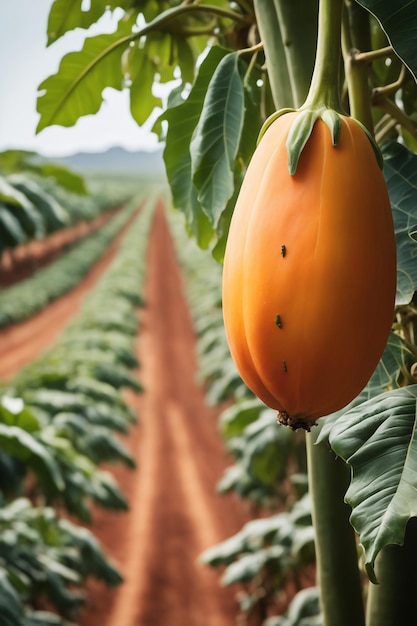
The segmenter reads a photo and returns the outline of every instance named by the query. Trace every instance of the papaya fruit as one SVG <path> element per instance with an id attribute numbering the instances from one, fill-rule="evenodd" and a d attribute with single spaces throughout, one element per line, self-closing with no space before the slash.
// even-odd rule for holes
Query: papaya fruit
<path id="1" fill-rule="evenodd" d="M 337 146 L 333 145 L 328 127 L 321 119 L 317 120 L 300 156 L 295 174 L 289 175 L 286 142 L 290 128 L 300 112 L 290 112 L 275 119 L 267 129 L 256 149 L 246 172 L 232 218 L 224 258 L 222 295 L 225 330 L 231 354 L 243 381 L 265 404 L 278 411 L 278 421 L 294 429 L 303 428 L 309 431 L 319 418 L 343 408 L 366 386 L 385 348 L 393 320 L 396 289 L 396 253 L 394 228 L 387 187 L 369 138 L 354 119 L 341 115 L 341 128 Z"/>

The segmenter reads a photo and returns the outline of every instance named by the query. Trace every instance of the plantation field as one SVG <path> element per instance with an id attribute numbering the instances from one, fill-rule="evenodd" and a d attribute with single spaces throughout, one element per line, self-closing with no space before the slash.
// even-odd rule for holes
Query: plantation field
<path id="1" fill-rule="evenodd" d="M 151 225 L 147 249 L 144 289 L 145 306 L 140 312 L 140 323 L 137 337 L 138 377 L 144 393 L 127 392 L 126 397 L 138 420 L 120 440 L 139 467 L 109 466 L 129 504 L 129 510 L 115 513 L 95 505 L 92 509 L 92 523 L 87 525 L 101 543 L 106 555 L 115 563 L 125 580 L 123 584 L 111 590 L 98 581 L 88 580 L 86 602 L 77 619 L 82 626 L 115 625 L 232 626 L 238 613 L 234 587 L 222 588 L 219 584 L 219 574 L 198 561 L 202 552 L 238 531 L 249 516 L 248 509 L 234 495 L 216 495 L 216 485 L 230 462 L 218 430 L 219 408 L 207 407 L 204 390 L 197 382 L 196 337 L 186 299 L 184 276 L 176 255 L 163 200 L 158 199 Z M 27 320 L 4 328 L 0 334 L 2 349 L 0 376 L 2 381 L 15 376 L 22 367 L 39 358 L 43 350 L 53 345 L 70 322 L 78 313 L 84 299 L 95 287 L 125 242 L 129 227 L 128 223 L 76 287 Z"/>
<path id="2" fill-rule="evenodd" d="M 108 595 L 96 588 L 81 622 L 86 626 L 105 623 L 109 625 L 160 624 L 199 626 L 232 626 L 237 612 L 234 591 L 222 589 L 219 585 L 218 575 L 197 562 L 202 551 L 240 529 L 247 516 L 243 505 L 232 497 L 220 497 L 215 494 L 215 487 L 229 461 L 217 430 L 217 411 L 206 407 L 203 390 L 196 383 L 195 336 L 184 296 L 184 285 L 169 233 L 162 203 L 159 203 L 149 241 L 148 272 L 145 293 L 146 307 L 143 313 L 138 346 L 138 356 L 141 363 L 140 378 L 145 391 L 134 399 L 140 423 L 129 439 L 129 449 L 138 460 L 139 468 L 133 473 L 124 471 L 117 474 L 131 504 L 131 512 L 117 516 L 97 512 L 95 524 L 100 538 L 108 549 L 119 561 L 126 580 L 114 595 Z"/>

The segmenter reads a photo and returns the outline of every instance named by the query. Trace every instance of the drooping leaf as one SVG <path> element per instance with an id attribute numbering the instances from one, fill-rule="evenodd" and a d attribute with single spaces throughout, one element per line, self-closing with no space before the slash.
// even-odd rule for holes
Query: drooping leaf
<path id="1" fill-rule="evenodd" d="M 26 241 L 27 237 L 19 222 L 10 211 L 8 208 L 0 204 L 0 251 L 8 247 L 14 247 Z"/>
<path id="2" fill-rule="evenodd" d="M 39 85 L 40 94 L 38 98 L 37 109 L 41 116 L 37 128 L 37 132 L 50 125 L 73 126 L 81 116 L 97 113 L 103 101 L 102 91 L 107 87 L 121 90 L 123 86 L 122 56 L 128 46 L 132 36 L 131 32 L 132 24 L 130 20 L 121 20 L 115 33 L 96 36 L 85 40 L 82 50 L 66 54 L 61 61 L 58 72 L 45 80 Z"/>
<path id="3" fill-rule="evenodd" d="M 126 68 L 128 72 L 131 83 L 130 88 L 130 108 L 132 115 L 136 122 L 140 125 L 144 124 L 155 108 L 161 106 L 161 100 L 153 95 L 152 89 L 155 78 L 156 65 L 152 61 L 148 53 L 148 46 L 141 47 L 138 45 L 129 48 L 126 64 Z"/>
<path id="4" fill-rule="evenodd" d="M 397 304 L 406 304 L 410 302 L 413 294 L 417 289 L 417 156 L 411 152 L 404 146 L 396 142 L 390 142 L 384 148 L 384 172 L 388 187 L 395 225 L 397 249 L 397 295 L 396 300 Z"/>
<path id="5" fill-rule="evenodd" d="M 68 191 L 81 195 L 87 195 L 88 191 L 83 177 L 79 174 L 70 170 L 64 166 L 49 162 L 40 163 L 36 170 L 40 175 L 54 179 L 56 183 Z"/>
<path id="6" fill-rule="evenodd" d="M 51 6 L 48 18 L 48 25 L 47 29 L 48 39 L 47 45 L 50 45 L 67 32 L 77 27 L 84 28 L 88 28 L 102 16 L 106 10 L 108 5 L 108 0 L 93 0 L 88 10 L 82 10 L 82 0 L 55 0 Z"/>
<path id="7" fill-rule="evenodd" d="M 352 508 L 351 523 L 359 535 L 364 549 L 366 566 L 371 580 L 375 580 L 373 568 L 377 554 L 388 544 L 403 544 L 406 525 L 410 518 L 417 516 L 417 449 L 416 416 L 417 384 L 382 394 L 354 408 L 343 415 L 335 424 L 330 434 L 330 442 L 334 451 L 351 466 L 353 472 L 352 481 L 346 495 L 346 500 Z"/>
<path id="8" fill-rule="evenodd" d="M 22 207 L 28 204 L 26 196 L 21 192 L 13 187 L 11 183 L 3 177 L 0 176 L 0 202 L 6 204 L 18 207 Z"/>
<path id="9" fill-rule="evenodd" d="M 270 561 L 275 561 L 277 565 L 281 559 L 286 556 L 284 547 L 277 545 L 258 550 L 256 552 L 245 554 L 239 559 L 228 566 L 222 578 L 222 584 L 227 586 L 236 583 L 248 583 L 258 576 Z"/>
<path id="10" fill-rule="evenodd" d="M 264 622 L 264 626 L 323 626 L 323 619 L 320 615 L 320 595 L 318 587 L 308 587 L 296 593 L 290 604 L 285 616 L 277 617 L 270 617 Z"/>
<path id="11" fill-rule="evenodd" d="M 31 151 L 17 150 L 7 150 L 0 153 L 0 169 L 9 174 L 20 173 L 27 171 L 33 172 L 47 178 L 52 178 L 62 187 L 67 190 L 82 195 L 86 195 L 87 191 L 84 179 L 81 175 L 68 169 L 63 165 L 48 161 L 36 153 Z"/>
<path id="12" fill-rule="evenodd" d="M 215 71 L 209 83 L 201 115 L 193 136 L 190 146 L 193 182 L 198 192 L 198 200 L 215 228 L 220 217 L 234 191 L 234 165 L 240 141 L 244 117 L 244 90 L 242 81 L 239 71 L 239 54 L 235 52 L 226 55 L 221 61 Z"/>
<path id="13" fill-rule="evenodd" d="M 11 175 L 10 179 L 16 189 L 25 194 L 32 204 L 37 207 L 40 216 L 46 228 L 46 232 L 52 232 L 68 224 L 70 220 L 69 214 L 58 201 L 33 180 L 22 174 Z"/>
<path id="14" fill-rule="evenodd" d="M 17 594 L 10 582 L 7 570 L 2 567 L 0 570 L 0 612 L 1 618 L 5 625 L 10 626 L 21 626 L 24 615 L 23 607 Z"/>
<path id="15" fill-rule="evenodd" d="M 222 413 L 220 417 L 220 426 L 222 435 L 226 440 L 234 436 L 241 435 L 246 427 L 257 419 L 260 413 L 265 407 L 261 401 L 257 398 L 249 398 L 241 402 L 237 402 L 233 404 L 224 411 Z"/>
<path id="16" fill-rule="evenodd" d="M 29 463 L 36 469 L 42 470 L 42 475 L 47 478 L 54 486 L 58 490 L 63 490 L 63 482 L 58 468 L 45 446 L 36 439 L 29 433 L 17 426 L 11 426 L 4 424 L 0 424 L 0 443 L 2 450 L 15 457 L 21 460 Z"/>
<path id="17" fill-rule="evenodd" d="M 218 46 L 214 46 L 210 50 L 200 67 L 194 84 L 186 100 L 182 103 L 172 107 L 162 114 L 161 120 L 169 122 L 164 153 L 164 159 L 172 195 L 173 206 L 184 213 L 190 230 L 197 238 L 198 243 L 203 247 L 207 247 L 213 235 L 213 231 L 206 215 L 202 212 L 192 180 L 191 168 L 190 145 L 193 133 L 201 114 L 208 85 L 214 72 L 221 60 L 228 54 L 227 50 Z"/>
<path id="18" fill-rule="evenodd" d="M 358 0 L 358 2 L 372 13 L 378 19 L 394 49 L 415 76 L 417 78 L 417 48 L 415 44 L 417 36 L 417 2 L 408 0 Z"/>

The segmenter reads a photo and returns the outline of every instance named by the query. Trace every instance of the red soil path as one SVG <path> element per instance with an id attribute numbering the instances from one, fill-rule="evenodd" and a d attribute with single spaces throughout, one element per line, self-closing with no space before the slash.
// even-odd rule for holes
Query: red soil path
<path id="1" fill-rule="evenodd" d="M 117 514 L 95 509 L 92 529 L 123 574 L 125 582 L 113 591 L 95 581 L 89 582 L 86 606 L 79 619 L 83 626 L 233 626 L 236 622 L 237 608 L 233 589 L 222 589 L 219 584 L 219 574 L 197 562 L 202 551 L 238 531 L 247 519 L 247 514 L 241 502 L 232 496 L 216 496 L 215 487 L 225 467 L 230 464 L 217 430 L 217 412 L 205 405 L 203 390 L 196 383 L 195 337 L 184 294 L 183 278 L 177 262 L 163 207 L 159 203 L 152 228 L 148 253 L 148 270 L 145 297 L 148 306 L 140 312 L 141 326 L 138 343 L 139 377 L 146 390 L 143 394 L 129 396 L 138 414 L 139 424 L 132 429 L 126 444 L 138 461 L 138 469 L 134 471 L 117 466 L 113 471 L 130 503 L 130 512 Z M 45 343 L 51 343 L 62 328 L 61 314 L 46 313 L 49 321 L 40 326 L 37 319 L 27 323 L 26 338 L 18 349 L 29 357 L 30 345 L 34 341 L 33 359 L 39 351 L 39 333 L 43 333 Z M 78 289 L 71 293 L 63 309 L 74 314 L 79 305 L 71 303 Z M 4 332 L 0 338 L 1 346 L 6 338 Z M 9 358 L 8 373 L 13 369 Z"/>

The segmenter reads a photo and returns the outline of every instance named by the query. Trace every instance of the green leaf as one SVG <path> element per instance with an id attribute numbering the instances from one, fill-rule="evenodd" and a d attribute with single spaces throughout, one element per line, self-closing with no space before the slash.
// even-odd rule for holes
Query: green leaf
<path id="1" fill-rule="evenodd" d="M 352 482 L 346 494 L 346 500 L 352 508 L 351 523 L 359 535 L 364 549 L 366 566 L 371 580 L 375 580 L 373 569 L 375 560 L 381 549 L 390 544 L 403 544 L 407 521 L 412 517 L 417 516 L 417 486 L 415 478 L 417 474 L 417 448 L 416 417 L 417 384 L 385 393 L 352 409 L 337 421 L 330 434 L 330 442 L 334 451 L 352 467 Z"/>
<path id="2" fill-rule="evenodd" d="M 239 57 L 236 51 L 225 56 L 220 62 L 213 75 L 208 87 L 201 116 L 194 133 L 190 146 L 193 182 L 198 192 L 198 200 L 215 228 L 226 205 L 234 190 L 234 165 L 238 150 L 244 119 L 244 92 L 242 80 L 239 71 Z"/>
<path id="3" fill-rule="evenodd" d="M 82 11 L 82 0 L 55 0 L 52 5 L 49 13 L 47 30 L 48 38 L 47 45 L 51 44 L 61 37 L 65 33 L 77 27 L 83 28 L 87 28 L 99 19 L 103 15 L 107 8 L 108 4 L 108 0 L 93 0 L 88 11 Z"/>
<path id="4" fill-rule="evenodd" d="M 0 153 L 0 168 L 8 173 L 21 173 L 26 170 L 36 173 L 44 177 L 54 179 L 60 186 L 69 191 L 82 195 L 87 195 L 87 189 L 83 177 L 77 173 L 73 172 L 66 167 L 52 162 L 46 161 L 35 152 L 20 150 L 7 150 Z"/>
<path id="5" fill-rule="evenodd" d="M 318 587 L 308 587 L 296 593 L 290 604 L 288 609 L 284 617 L 271 617 L 264 622 L 264 626 L 323 626 L 323 618 L 320 618 L 320 596 Z"/>
<path id="6" fill-rule="evenodd" d="M 12 184 L 4 178 L 0 176 L 0 202 L 17 207 L 21 208 L 29 204 L 27 199 L 25 195 L 18 190 L 14 188 Z"/>
<path id="7" fill-rule="evenodd" d="M 0 609 L 1 621 L 7 626 L 21 626 L 24 618 L 23 611 L 23 607 L 15 590 L 10 583 L 8 573 L 5 569 L 0 568 Z"/>
<path id="8" fill-rule="evenodd" d="M 384 172 L 386 179 L 392 207 L 396 234 L 397 252 L 397 295 L 396 300 L 397 304 L 406 304 L 410 302 L 414 292 L 417 288 L 417 156 L 397 142 L 390 142 L 383 147 L 384 162 Z"/>
<path id="9" fill-rule="evenodd" d="M 253 553 L 245 554 L 238 560 L 228 566 L 222 578 L 222 584 L 227 586 L 236 583 L 249 583 L 258 576 L 268 563 L 270 561 L 280 561 L 286 552 L 282 546 L 272 546 L 267 548 L 259 550 Z"/>
<path id="10" fill-rule="evenodd" d="M 48 477 L 58 491 L 63 489 L 63 482 L 58 468 L 46 448 L 29 433 L 17 426 L 9 426 L 4 424 L 0 424 L 0 443 L 2 450 L 13 456 L 34 466 L 35 470 L 38 469 L 42 471 L 42 475 Z"/>
<path id="11" fill-rule="evenodd" d="M 273 485 L 284 479 L 288 474 L 288 457 L 293 451 L 294 436 L 291 431 L 277 424 L 274 411 L 266 408 L 256 420 L 246 427 L 244 434 L 245 440 L 242 463 L 248 474 L 264 485 Z"/>
<path id="12" fill-rule="evenodd" d="M 63 166 L 53 163 L 40 163 L 39 166 L 31 168 L 36 170 L 39 174 L 45 177 L 54 179 L 56 183 L 68 191 L 81 195 L 87 195 L 88 193 L 84 179 L 79 173 L 74 172 Z"/>
<path id="13" fill-rule="evenodd" d="M 147 46 L 141 47 L 137 44 L 129 49 L 127 60 L 127 70 L 131 81 L 130 92 L 130 108 L 132 115 L 136 122 L 140 125 L 144 124 L 152 113 L 155 107 L 161 107 L 161 100 L 153 95 L 152 90 L 155 77 L 156 67 L 149 57 Z"/>
<path id="14" fill-rule="evenodd" d="M 15 398 L 7 396 L 2 396 L 0 403 L 0 421 L 5 424 L 11 426 L 16 426 L 24 430 L 29 433 L 33 433 L 40 430 L 40 425 L 39 421 L 30 410 L 24 407 L 22 400 L 19 398 Z"/>
<path id="15" fill-rule="evenodd" d="M 25 194 L 32 204 L 36 206 L 42 219 L 45 224 L 47 232 L 51 232 L 61 228 L 68 224 L 70 220 L 69 214 L 58 201 L 33 180 L 22 174 L 16 174 L 9 177 L 16 189 Z"/>
<path id="16" fill-rule="evenodd" d="M 159 119 L 169 122 L 164 153 L 164 159 L 174 207 L 180 210 L 184 213 L 190 231 L 195 235 L 200 246 L 207 247 L 213 236 L 213 231 L 206 215 L 202 212 L 192 180 L 191 168 L 190 145 L 194 130 L 198 123 L 203 108 L 205 95 L 212 76 L 220 61 L 228 54 L 227 50 L 218 46 L 213 46 L 210 50 L 200 66 L 196 80 L 185 102 L 170 108 Z"/>
<path id="17" fill-rule="evenodd" d="M 58 73 L 49 77 L 40 84 L 39 89 L 41 93 L 38 98 L 37 109 L 41 116 L 36 131 L 40 131 L 44 128 L 55 124 L 63 126 L 73 126 L 81 116 L 97 113 L 103 101 L 102 92 L 107 87 L 121 90 L 123 86 L 122 57 L 132 37 L 131 31 L 132 23 L 128 20 L 121 20 L 115 33 L 98 36 L 86 39 L 81 51 L 71 52 L 62 58 L 59 68 Z"/>
<path id="18" fill-rule="evenodd" d="M 226 439 L 243 434 L 244 429 L 258 418 L 260 413 L 266 406 L 257 398 L 250 398 L 234 404 L 223 411 L 220 417 L 220 425 L 222 436 Z"/>
<path id="19" fill-rule="evenodd" d="M 415 44 L 417 36 L 417 2 L 408 0 L 358 0 L 358 2 L 372 13 L 378 19 L 395 51 L 408 67 L 415 77 L 417 77 L 417 48 Z"/>
<path id="20" fill-rule="evenodd" d="M 15 247 L 27 240 L 27 236 L 25 233 L 16 217 L 4 206 L 0 205 L 0 251 L 8 247 Z"/>

